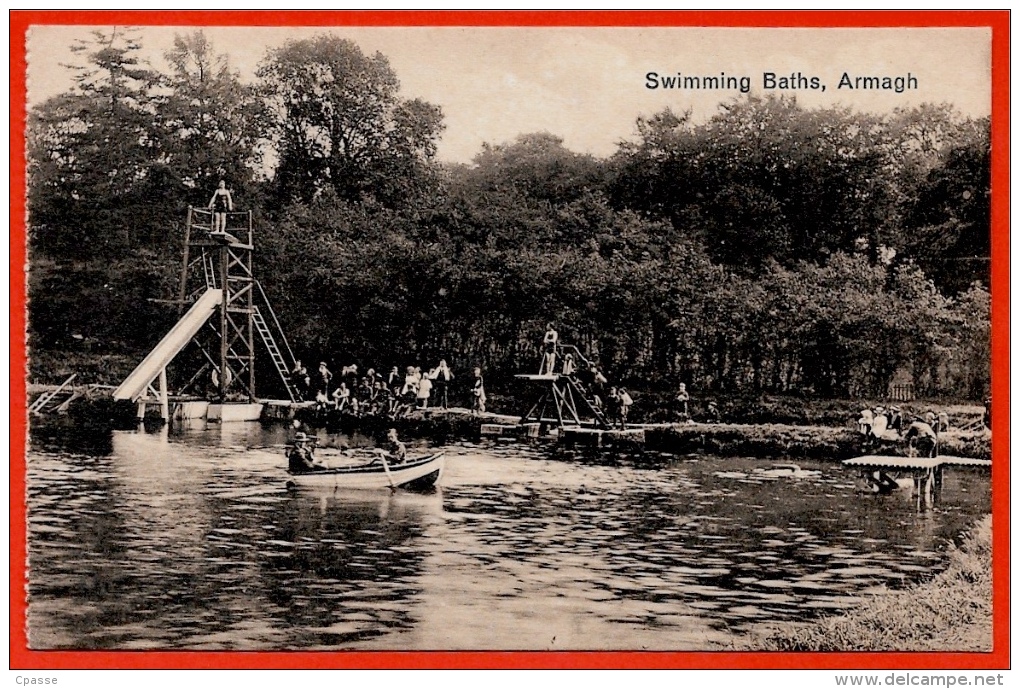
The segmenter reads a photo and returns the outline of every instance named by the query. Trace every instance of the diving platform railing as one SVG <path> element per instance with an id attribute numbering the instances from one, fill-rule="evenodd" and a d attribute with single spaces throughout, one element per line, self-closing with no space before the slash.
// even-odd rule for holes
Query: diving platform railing
<path id="1" fill-rule="evenodd" d="M 60 384 L 55 390 L 43 393 L 28 409 L 29 414 L 45 414 L 57 408 L 68 401 L 74 394 L 73 390 L 70 386 L 77 376 L 77 373 L 74 373 Z"/>

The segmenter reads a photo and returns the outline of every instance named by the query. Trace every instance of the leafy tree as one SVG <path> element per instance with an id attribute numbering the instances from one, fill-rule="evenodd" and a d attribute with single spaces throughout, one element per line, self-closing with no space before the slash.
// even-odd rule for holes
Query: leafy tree
<path id="1" fill-rule="evenodd" d="M 702 237 L 714 258 L 731 266 L 759 266 L 770 257 L 787 264 L 797 260 L 820 260 L 834 251 L 850 249 L 860 236 L 870 237 L 875 248 L 881 242 L 883 212 L 888 202 L 884 189 L 885 154 L 880 124 L 875 118 L 838 108 L 809 111 L 802 108 L 791 97 L 745 97 L 723 105 L 719 113 L 703 125 L 692 126 L 688 114 L 678 116 L 669 111 L 638 121 L 639 143 L 622 145 L 616 159 L 619 180 L 612 186 L 615 203 L 669 218 L 676 228 Z"/>
<path id="2" fill-rule="evenodd" d="M 592 156 L 573 153 L 563 146 L 563 138 L 545 132 L 519 135 L 513 143 L 494 145 L 486 143 L 473 160 L 474 166 L 468 179 L 475 192 L 489 192 L 514 190 L 531 199 L 560 203 L 576 200 L 586 193 L 599 189 L 603 184 L 601 165 Z"/>
<path id="3" fill-rule="evenodd" d="M 314 38 L 292 41 L 270 52 L 258 71 L 263 92 L 269 100 L 274 117 L 278 165 L 275 179 L 282 198 L 308 201 L 327 187 L 332 187 L 340 197 L 355 201 L 368 197 L 388 206 L 399 206 L 411 196 L 428 191 L 437 141 L 443 127 L 440 108 L 420 100 L 403 100 L 398 97 L 399 82 L 387 59 L 380 53 L 366 57 L 354 42 L 331 35 L 321 35 Z"/>
<path id="4" fill-rule="evenodd" d="M 137 53 L 140 47 L 130 31 L 115 27 L 108 33 L 94 31 L 91 41 L 78 41 L 73 50 L 86 56 L 86 65 L 76 68 L 74 90 L 51 98 L 28 114 L 28 161 L 30 226 L 37 248 L 56 253 L 86 255 L 121 251 L 141 238 L 151 236 L 142 217 L 133 212 L 147 203 L 150 164 L 157 155 L 159 138 L 154 123 L 157 74 L 140 63 Z"/>
<path id="5" fill-rule="evenodd" d="M 991 249 L 991 216 L 990 153 L 989 122 L 985 120 L 957 122 L 955 134 L 938 153 L 938 157 L 905 205 L 905 230 L 902 244 L 906 255 L 911 257 L 950 295 L 967 289 L 975 280 L 988 286 Z"/>
<path id="6" fill-rule="evenodd" d="M 252 192 L 252 183 L 260 173 L 263 160 L 261 147 L 267 115 L 262 101 L 253 87 L 242 84 L 237 73 L 230 68 L 227 57 L 216 52 L 203 32 L 175 35 L 174 46 L 165 55 L 171 70 L 162 82 L 169 91 L 157 110 L 161 135 L 160 163 L 176 193 L 189 198 L 197 205 L 204 205 L 220 178 L 226 179 L 230 188 L 241 195 Z"/>

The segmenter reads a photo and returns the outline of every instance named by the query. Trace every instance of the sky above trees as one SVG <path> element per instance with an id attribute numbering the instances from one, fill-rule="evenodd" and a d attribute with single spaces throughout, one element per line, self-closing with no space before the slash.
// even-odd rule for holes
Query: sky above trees
<path id="1" fill-rule="evenodd" d="M 670 107 L 677 111 L 692 109 L 696 121 L 715 115 L 719 104 L 740 94 L 733 91 L 674 91 L 646 88 L 645 73 L 707 75 L 751 75 L 753 92 L 761 96 L 761 72 L 818 74 L 829 86 L 825 93 L 797 91 L 798 102 L 807 107 L 826 107 L 841 103 L 863 112 L 885 112 L 926 102 L 949 102 L 965 116 L 987 116 L 990 106 L 990 37 L 987 29 L 800 29 L 606 28 L 394 28 L 336 27 L 332 32 L 356 42 L 365 53 L 383 52 L 399 77 L 401 98 L 420 98 L 441 107 L 446 127 L 437 145 L 438 160 L 468 163 L 486 143 L 501 144 L 529 132 L 547 131 L 560 137 L 571 151 L 609 156 L 621 140 L 636 138 L 635 120 Z M 29 106 L 71 88 L 74 73 L 64 65 L 81 62 L 70 50 L 75 40 L 88 36 L 92 27 L 44 26 L 29 31 Z M 266 53 L 292 39 L 310 37 L 324 29 L 212 27 L 204 29 L 216 52 L 226 54 L 243 82 L 251 82 Z M 861 74 L 916 75 L 919 89 L 900 94 L 880 92 L 842 92 L 835 89 L 843 71 Z M 175 34 L 189 33 L 193 27 L 143 27 L 138 33 L 143 55 L 158 70 L 170 69 L 163 55 L 172 48 Z"/>

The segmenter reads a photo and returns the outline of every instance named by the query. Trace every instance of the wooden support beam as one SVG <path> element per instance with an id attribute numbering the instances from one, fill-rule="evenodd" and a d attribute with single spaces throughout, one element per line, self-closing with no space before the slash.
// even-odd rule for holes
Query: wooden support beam
<path id="1" fill-rule="evenodd" d="M 159 377 L 159 393 L 160 411 L 161 419 L 165 422 L 169 423 L 169 412 L 168 389 L 166 368 L 165 367 L 160 370 Z"/>

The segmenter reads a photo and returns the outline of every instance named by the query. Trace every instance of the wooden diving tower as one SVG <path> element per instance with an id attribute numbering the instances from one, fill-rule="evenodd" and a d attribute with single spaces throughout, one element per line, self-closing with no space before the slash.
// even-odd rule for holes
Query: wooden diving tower
<path id="1" fill-rule="evenodd" d="M 211 289 L 223 290 L 218 317 L 210 319 L 206 327 L 194 339 L 202 356 L 200 365 L 180 391 L 182 395 L 194 390 L 200 395 L 205 381 L 214 381 L 218 400 L 246 398 L 250 404 L 256 401 L 255 372 L 256 334 L 268 352 L 288 397 L 293 403 L 297 396 L 289 375 L 296 361 L 282 328 L 264 290 L 252 272 L 252 255 L 254 249 L 252 215 L 250 211 L 227 213 L 227 226 L 223 232 L 213 232 L 213 212 L 207 209 L 189 207 L 188 212 L 178 299 L 180 311 Z"/>
<path id="2" fill-rule="evenodd" d="M 581 427 L 587 424 L 598 428 L 609 429 L 611 425 L 597 398 L 588 391 L 573 372 L 569 373 L 544 372 L 537 374 L 517 374 L 515 378 L 535 384 L 540 390 L 521 418 L 520 424 L 556 422 L 561 429 L 567 427 Z M 573 354 L 577 365 L 590 366 L 590 362 L 582 356 L 580 352 L 574 345 L 557 345 L 557 353 L 566 352 Z"/>
<path id="3" fill-rule="evenodd" d="M 195 343 L 199 356 L 192 354 L 184 366 L 193 373 L 176 394 L 192 398 L 175 401 L 174 417 L 245 421 L 258 419 L 262 408 L 256 397 L 255 343 L 257 334 L 265 346 L 292 402 L 297 398 L 290 379 L 294 358 L 279 322 L 252 270 L 254 244 L 251 212 L 228 212 L 226 226 L 214 232 L 214 216 L 212 210 L 190 207 L 188 213 L 178 296 L 178 321 L 113 393 L 113 399 L 136 402 L 139 420 L 144 419 L 147 405 L 158 404 L 161 418 L 168 423 L 171 414 L 167 367 L 184 349 Z"/>

